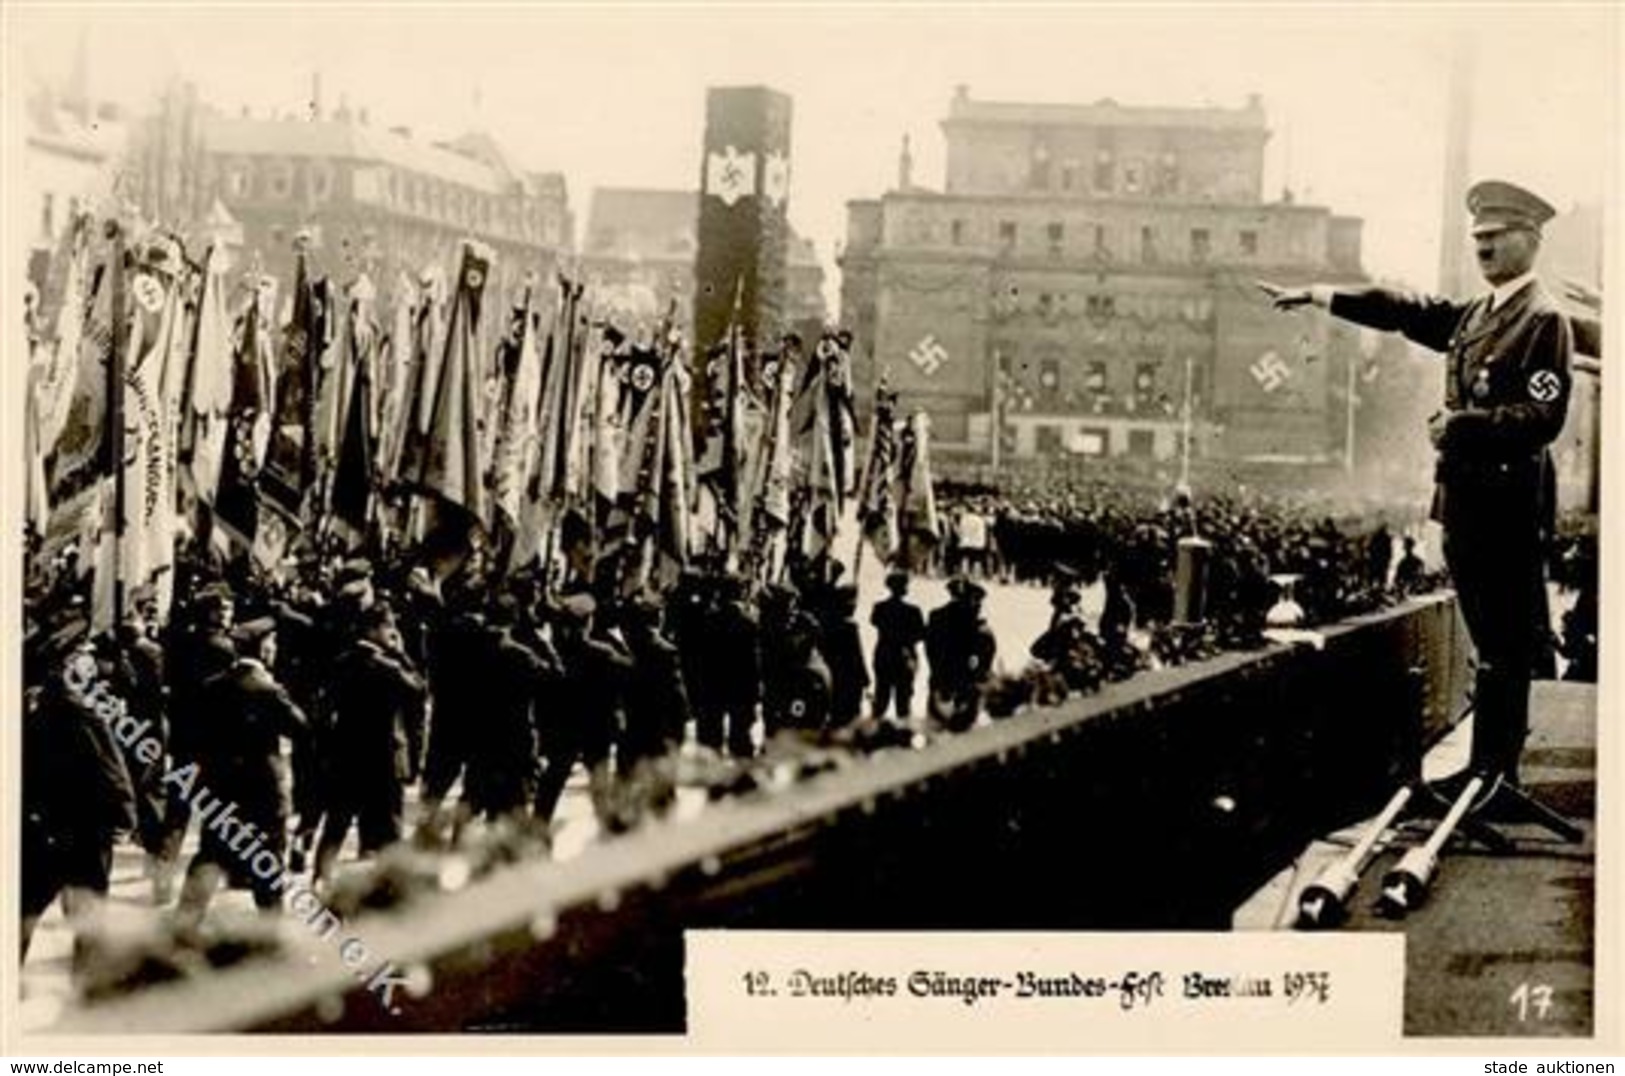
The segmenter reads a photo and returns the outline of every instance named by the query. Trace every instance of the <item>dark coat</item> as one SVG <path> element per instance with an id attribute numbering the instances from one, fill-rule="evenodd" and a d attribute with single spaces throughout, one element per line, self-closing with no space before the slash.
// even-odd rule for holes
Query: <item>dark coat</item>
<path id="1" fill-rule="evenodd" d="M 920 609 L 905 598 L 893 595 L 874 603 L 869 621 L 876 631 L 874 666 L 876 675 L 902 673 L 912 677 L 918 667 L 918 645 L 924 639 L 926 627 L 924 615 Z"/>
<path id="2" fill-rule="evenodd" d="M 557 647 L 563 671 L 556 691 L 550 693 L 538 713 L 542 750 L 550 759 L 582 757 L 591 765 L 607 758 L 624 725 L 625 689 L 630 680 L 634 663 L 622 647 L 605 639 L 567 631 L 558 638 Z"/>
<path id="3" fill-rule="evenodd" d="M 465 788 L 466 800 L 475 810 L 506 811 L 527 804 L 533 792 L 538 763 L 538 739 L 534 709 L 539 697 L 558 679 L 557 666 L 503 631 L 492 631 L 487 640 L 488 649 L 480 666 L 485 691 L 476 710 L 445 715 L 448 721 L 468 726 L 469 752 Z"/>
<path id="4" fill-rule="evenodd" d="M 307 733 L 306 716 L 267 669 L 257 660 L 244 658 L 203 685 L 199 697 L 210 718 L 199 742 L 199 780 L 218 798 L 237 804 L 237 815 L 269 831 L 281 832 L 289 811 L 288 776 L 280 745 L 282 739 L 298 742 Z"/>
<path id="5" fill-rule="evenodd" d="M 977 609 L 958 601 L 953 601 L 934 610 L 929 618 L 925 639 L 931 688 L 957 694 L 974 690 L 988 678 L 996 651 L 996 640 Z"/>
<path id="6" fill-rule="evenodd" d="M 844 724 L 856 719 L 860 714 L 864 692 L 870 683 L 870 676 L 865 663 L 858 626 L 847 617 L 827 623 L 821 646 L 822 654 L 831 678 L 831 717 L 836 724 Z"/>
<path id="7" fill-rule="evenodd" d="M 335 785 L 347 787 L 346 799 L 363 802 L 375 795 L 390 795 L 416 773 L 416 752 L 422 737 L 422 707 L 426 692 L 423 681 L 398 654 L 392 654 L 371 640 L 361 639 L 340 658 L 334 671 L 331 743 L 332 771 L 336 776 Z"/>
<path id="8" fill-rule="evenodd" d="M 623 753 L 628 764 L 642 758 L 658 756 L 680 745 L 690 716 L 690 703 L 678 647 L 658 631 L 643 629 L 632 639 L 633 671 L 627 686 L 626 727 L 622 741 Z"/>
<path id="9" fill-rule="evenodd" d="M 122 753 L 108 722 L 93 711 L 80 695 L 65 688 L 57 674 L 23 724 L 22 795 L 25 825 L 52 844 L 84 851 L 110 846 L 117 833 L 130 830 L 136 823 L 134 792 Z"/>

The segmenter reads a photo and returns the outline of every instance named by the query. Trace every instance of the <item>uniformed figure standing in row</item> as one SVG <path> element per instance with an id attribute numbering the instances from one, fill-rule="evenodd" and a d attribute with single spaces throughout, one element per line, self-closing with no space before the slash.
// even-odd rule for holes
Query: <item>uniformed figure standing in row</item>
<path id="1" fill-rule="evenodd" d="M 1430 436 L 1438 453 L 1433 518 L 1442 524 L 1445 556 L 1478 657 L 1471 769 L 1474 773 L 1517 783 L 1517 764 L 1527 732 L 1531 673 L 1545 613 L 1542 552 L 1554 516 L 1554 472 L 1548 447 L 1564 426 L 1570 392 L 1573 343 L 1570 322 L 1533 275 L 1543 225 L 1556 211 L 1540 197 L 1507 182 L 1476 183 L 1466 198 L 1479 265 L 1491 291 L 1465 303 L 1378 287 L 1315 286 L 1297 289 L 1261 284 L 1280 310 L 1313 304 L 1363 326 L 1402 333 L 1413 342 L 1447 355 L 1445 408 L 1430 421 Z"/>
<path id="2" fill-rule="evenodd" d="M 986 592 L 982 586 L 962 576 L 956 576 L 948 581 L 950 601 L 931 612 L 927 625 L 925 643 L 929 667 L 929 715 L 949 731 L 961 731 L 974 725 L 980 712 L 983 688 L 990 676 L 996 651 L 996 640 L 983 614 L 982 605 Z"/>
<path id="3" fill-rule="evenodd" d="M 906 721 L 912 716 L 912 700 L 918 668 L 918 648 L 925 635 L 925 618 L 919 607 L 908 601 L 909 574 L 901 569 L 891 571 L 885 578 L 889 596 L 875 603 L 869 620 L 875 631 L 873 717 L 884 718 L 891 707 L 897 720 Z"/>

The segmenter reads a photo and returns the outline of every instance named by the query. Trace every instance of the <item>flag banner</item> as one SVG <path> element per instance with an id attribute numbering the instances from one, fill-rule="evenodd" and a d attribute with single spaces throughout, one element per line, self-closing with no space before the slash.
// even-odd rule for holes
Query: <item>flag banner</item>
<path id="1" fill-rule="evenodd" d="M 227 307 L 224 251 L 216 244 L 206 252 L 199 282 L 191 352 L 187 368 L 177 441 L 177 457 L 196 496 L 205 504 L 214 504 L 224 453 L 233 385 L 233 351 Z"/>
<path id="2" fill-rule="evenodd" d="M 352 547 L 367 535 L 375 471 L 374 460 L 376 445 L 374 387 L 377 370 L 376 356 L 379 346 L 379 332 L 371 314 L 374 293 L 369 279 L 363 273 L 351 287 L 346 329 L 347 359 L 342 370 L 342 392 L 334 392 L 342 401 L 345 417 L 337 451 L 332 488 L 332 512 L 334 521 L 349 532 L 345 535 Z"/>
<path id="3" fill-rule="evenodd" d="M 427 453 L 446 340 L 445 281 L 436 271 L 429 269 L 420 274 L 418 303 L 413 315 L 412 352 L 409 387 L 405 403 L 407 419 L 402 435 L 396 473 L 402 481 L 410 483 L 422 470 Z"/>
<path id="4" fill-rule="evenodd" d="M 86 307 L 73 378 L 72 398 L 63 430 L 59 434 L 48 469 L 49 493 L 54 501 L 67 501 L 110 473 L 104 455 L 109 420 L 107 387 L 110 379 L 109 366 L 115 362 L 113 351 L 113 285 L 123 248 L 120 240 L 98 241 L 91 246 L 97 260 L 87 282 Z"/>
<path id="5" fill-rule="evenodd" d="M 50 528 L 50 503 L 47 488 L 43 453 L 40 448 L 41 440 L 39 432 L 41 421 L 34 385 L 31 385 L 25 408 L 24 450 L 25 454 L 25 524 L 29 537 L 42 541 Z"/>
<path id="6" fill-rule="evenodd" d="M 165 377 L 171 360 L 181 361 L 172 344 L 173 335 L 183 330 L 180 297 L 183 260 L 178 242 L 167 236 L 156 236 L 138 244 L 137 262 L 127 271 L 125 336 L 108 418 L 122 424 L 122 437 L 107 440 L 108 448 L 121 441 L 121 455 L 108 461 L 116 469 L 114 495 L 106 501 L 98 548 L 91 626 L 97 631 L 109 631 L 117 625 L 117 587 L 128 589 L 145 586 L 172 569 L 175 517 L 173 430 L 177 411 L 164 396 L 165 383 L 178 386 L 180 377 Z"/>
<path id="7" fill-rule="evenodd" d="M 279 567 L 289 556 L 302 531 L 299 519 L 279 505 L 275 499 L 267 498 L 261 502 L 255 533 L 249 548 L 252 559 L 261 569 L 269 572 Z"/>
<path id="8" fill-rule="evenodd" d="M 90 273 L 91 219 L 86 214 L 73 219 L 53 257 L 45 286 L 41 293 L 37 321 L 44 335 L 30 351 L 31 402 L 36 409 L 36 452 L 43 476 L 44 459 L 53 449 L 68 423 L 81 362 L 80 349 L 86 317 L 87 282 Z"/>
<path id="9" fill-rule="evenodd" d="M 600 350 L 592 419 L 588 433 L 592 439 L 591 462 L 591 482 L 594 493 L 602 503 L 613 504 L 617 501 L 621 487 L 621 459 L 625 438 L 622 405 L 622 392 L 631 358 L 630 347 L 619 336 L 606 333 Z"/>
<path id="10" fill-rule="evenodd" d="M 749 427 L 753 426 L 758 437 L 762 428 L 759 410 L 747 385 L 746 358 L 742 334 L 737 316 L 722 344 L 712 347 L 706 362 L 702 450 L 695 466 L 697 480 L 709 487 L 711 501 L 716 505 L 716 524 L 724 537 L 739 534 L 748 501 L 745 456 L 751 441 Z M 740 302 L 736 293 L 736 311 Z"/>
<path id="11" fill-rule="evenodd" d="M 755 494 L 751 541 L 759 550 L 771 531 L 789 527 L 793 471 L 794 447 L 791 434 L 792 387 L 798 372 L 794 358 L 787 355 L 762 365 L 764 380 L 771 388 L 770 402 L 761 449 L 758 453 L 755 469 L 757 476 L 752 483 Z"/>
<path id="12" fill-rule="evenodd" d="M 918 411 L 908 419 L 901 432 L 898 459 L 899 492 L 896 498 L 900 511 L 899 528 L 901 536 L 932 544 L 941 538 L 941 529 L 932 482 L 929 449 L 929 415 Z"/>
<path id="13" fill-rule="evenodd" d="M 393 296 L 389 333 L 379 349 L 382 374 L 377 385 L 377 421 L 375 427 L 380 441 L 375 465 L 382 479 L 391 480 L 397 474 L 408 425 L 407 414 L 415 351 L 415 314 L 418 297 L 415 284 L 402 272 L 397 279 Z"/>
<path id="14" fill-rule="evenodd" d="M 576 389 L 573 381 L 579 370 L 572 369 L 574 356 L 568 335 L 573 327 L 572 284 L 560 279 L 558 297 L 545 341 L 540 350 L 541 387 L 538 393 L 536 423 L 538 442 L 538 456 L 530 485 L 531 500 L 536 504 L 563 498 L 570 444 L 576 425 L 569 404 Z"/>
<path id="15" fill-rule="evenodd" d="M 489 523 L 484 467 L 480 451 L 478 420 L 480 409 L 479 368 L 475 354 L 484 291 L 494 256 L 483 244 L 464 240 L 456 291 L 445 335 L 446 339 L 422 463 L 412 478 L 417 487 L 463 509 L 479 524 Z"/>
<path id="16" fill-rule="evenodd" d="M 251 547 L 256 535 L 259 516 L 258 486 L 269 439 L 271 419 L 269 409 L 274 388 L 272 374 L 274 367 L 269 337 L 262 327 L 267 323 L 275 301 L 274 281 L 261 277 L 236 324 L 232 376 L 232 391 L 226 443 L 215 501 L 216 520 L 233 532 L 242 546 Z"/>
<path id="17" fill-rule="evenodd" d="M 569 361 L 574 372 L 569 378 L 564 421 L 574 429 L 566 431 L 568 440 L 563 453 L 564 478 L 561 492 L 566 503 L 579 505 L 590 501 L 596 480 L 596 433 L 604 395 L 604 369 L 614 365 L 607 351 L 611 346 L 602 327 L 593 325 L 583 314 L 577 312 L 578 330 L 574 336 Z"/>
<path id="18" fill-rule="evenodd" d="M 660 442 L 658 431 L 662 411 L 665 356 L 651 348 L 635 347 L 629 352 L 620 383 L 620 398 L 617 410 L 617 427 L 623 431 L 623 447 L 619 455 L 619 471 L 616 488 L 622 500 L 629 496 L 640 496 L 644 493 L 649 463 L 648 453 L 654 451 Z"/>
<path id="19" fill-rule="evenodd" d="M 349 361 L 347 334 L 340 326 L 340 313 L 354 310 L 347 298 L 340 300 L 330 278 L 324 277 L 315 281 L 312 287 L 313 328 L 310 365 L 314 368 L 314 393 L 309 411 L 314 433 L 308 440 L 304 478 L 307 490 L 325 488 L 336 462 L 353 374 Z M 350 292 L 365 279 L 364 274 L 346 291 Z M 368 280 L 365 287 L 370 291 L 372 285 Z"/>
<path id="20" fill-rule="evenodd" d="M 898 547 L 897 507 L 893 492 L 897 482 L 898 456 L 896 421 L 897 392 L 891 391 L 884 373 L 877 388 L 872 423 L 870 447 L 859 495 L 859 515 L 863 535 L 883 563 L 888 562 Z"/>
<path id="21" fill-rule="evenodd" d="M 828 412 L 827 429 L 832 477 L 838 513 L 844 513 L 847 500 L 855 493 L 857 486 L 856 451 L 856 414 L 849 340 L 844 334 L 826 333 L 820 341 L 819 350 L 823 353 L 825 404 Z"/>
<path id="22" fill-rule="evenodd" d="M 289 299 L 291 307 L 283 330 L 281 352 L 273 398 L 267 403 L 272 415 L 270 444 L 264 462 L 267 490 L 283 500 L 286 509 L 297 513 L 315 477 L 315 418 L 319 351 L 315 284 L 310 278 L 304 246 L 298 246 L 294 283 Z M 270 322 L 256 326 L 269 339 Z"/>
<path id="23" fill-rule="evenodd" d="M 537 420 L 543 373 L 540 353 L 536 345 L 536 327 L 531 304 L 531 288 L 527 286 L 521 306 L 514 307 L 509 319 L 508 333 L 499 352 L 504 390 L 495 410 L 498 434 L 493 451 L 493 498 L 501 524 L 511 536 L 518 536 L 533 465 L 537 465 L 540 448 Z"/>
<path id="24" fill-rule="evenodd" d="M 691 380 L 681 352 L 674 348 L 665 379 L 667 397 L 664 408 L 664 458 L 662 462 L 658 527 L 656 531 L 657 582 L 663 589 L 675 584 L 693 549 L 693 511 L 695 499 L 695 482 L 689 404 Z"/>

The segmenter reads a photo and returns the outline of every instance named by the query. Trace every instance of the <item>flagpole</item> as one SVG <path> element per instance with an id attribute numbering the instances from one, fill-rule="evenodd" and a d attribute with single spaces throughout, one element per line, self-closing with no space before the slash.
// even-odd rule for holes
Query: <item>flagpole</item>
<path id="1" fill-rule="evenodd" d="M 116 631 L 124 617 L 124 549 L 126 504 L 124 402 L 125 356 L 128 334 L 125 306 L 125 238 L 120 221 L 109 221 L 108 230 L 113 243 L 111 291 L 112 309 L 107 385 L 107 447 L 109 464 L 112 470 L 114 511 L 112 571 L 112 631 Z"/>
<path id="2" fill-rule="evenodd" d="M 1191 446 L 1193 427 L 1193 374 L 1194 356 L 1187 353 L 1185 363 L 1185 372 L 1183 430 L 1181 450 L 1181 473 L 1180 482 L 1183 487 L 1189 489 L 1190 477 Z"/>
<path id="3" fill-rule="evenodd" d="M 1354 470 L 1355 456 L 1355 420 L 1356 362 L 1352 351 L 1347 358 L 1345 438 L 1345 456 L 1344 465 L 1345 473 L 1352 474 Z"/>

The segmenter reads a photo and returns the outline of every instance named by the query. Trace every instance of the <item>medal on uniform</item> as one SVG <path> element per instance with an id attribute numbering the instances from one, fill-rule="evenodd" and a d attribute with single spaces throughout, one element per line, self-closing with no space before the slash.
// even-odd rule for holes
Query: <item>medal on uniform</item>
<path id="1" fill-rule="evenodd" d="M 1489 373 L 1486 368 L 1480 368 L 1475 375 L 1471 390 L 1474 399 L 1480 401 L 1484 400 L 1490 395 Z"/>

